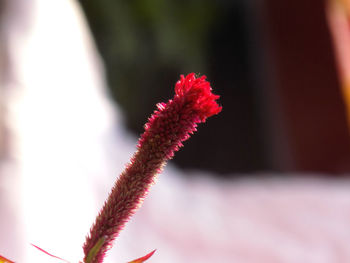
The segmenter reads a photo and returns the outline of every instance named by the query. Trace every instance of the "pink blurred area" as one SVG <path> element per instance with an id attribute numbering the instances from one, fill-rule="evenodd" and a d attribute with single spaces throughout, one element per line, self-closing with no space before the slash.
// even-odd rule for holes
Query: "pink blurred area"
<path id="1" fill-rule="evenodd" d="M 135 148 L 136 140 L 124 130 L 121 111 L 117 106 L 113 106 L 107 95 L 103 64 L 97 52 L 79 6 L 72 0 L 51 1 L 43 0 L 7 0 L 6 12 L 1 18 L 1 47 L 0 128 L 1 156 L 0 167 L 0 254 L 19 263 L 61 262 L 44 254 L 32 247 L 30 242 L 53 254 L 73 262 L 81 261 L 84 238 L 116 177 L 121 172 Z M 105 262 L 126 262 L 158 249 L 148 262 L 183 263 L 187 262 L 292 263 L 298 262 L 319 263 L 350 262 L 350 180 L 346 177 L 339 179 L 331 179 L 318 174 L 288 174 L 281 177 L 277 174 L 266 174 L 254 177 L 242 175 L 230 180 L 219 180 L 205 172 L 192 170 L 190 180 L 184 172 L 170 164 L 160 176 L 142 207 L 120 235 Z"/>

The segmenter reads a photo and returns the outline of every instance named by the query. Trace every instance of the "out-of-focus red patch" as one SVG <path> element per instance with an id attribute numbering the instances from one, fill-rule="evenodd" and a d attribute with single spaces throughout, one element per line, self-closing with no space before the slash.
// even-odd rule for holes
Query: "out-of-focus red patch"
<path id="1" fill-rule="evenodd" d="M 4 257 L 3 258 L 0 254 L 0 263 L 16 263 L 12 261 Z"/>
<path id="2" fill-rule="evenodd" d="M 153 251 L 146 255 L 142 257 L 129 262 L 127 263 L 142 263 L 149 259 L 155 252 L 157 250 L 153 250 Z"/>

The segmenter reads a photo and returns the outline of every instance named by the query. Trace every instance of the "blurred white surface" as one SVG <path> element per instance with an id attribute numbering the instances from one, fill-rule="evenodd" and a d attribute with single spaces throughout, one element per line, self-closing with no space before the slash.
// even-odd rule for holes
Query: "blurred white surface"
<path id="1" fill-rule="evenodd" d="M 1 25 L 2 52 L 6 52 L 7 66 L 2 68 L 1 88 L 3 96 L 1 101 L 4 112 L 4 122 L 9 134 L 9 151 L 0 163 L 0 203 L 1 207 L 0 228 L 0 254 L 19 262 L 60 262 L 47 256 L 29 245 L 33 243 L 54 254 L 76 263 L 82 258 L 82 244 L 92 222 L 114 181 L 135 149 L 136 139 L 131 137 L 124 131 L 118 109 L 113 108 L 106 95 L 103 66 L 97 53 L 78 5 L 73 0 L 7 0 L 8 8 Z M 105 262 L 125 262 L 144 255 L 154 249 L 158 250 L 148 262 L 186 263 L 191 262 L 286 263 L 290 262 L 325 263 L 350 262 L 350 183 L 349 179 L 333 180 L 307 176 L 260 179 L 237 179 L 233 181 L 214 180 L 202 172 L 192 172 L 196 175 L 190 179 L 171 165 L 159 177 L 159 181 L 152 189 L 143 206 L 120 235 Z"/>

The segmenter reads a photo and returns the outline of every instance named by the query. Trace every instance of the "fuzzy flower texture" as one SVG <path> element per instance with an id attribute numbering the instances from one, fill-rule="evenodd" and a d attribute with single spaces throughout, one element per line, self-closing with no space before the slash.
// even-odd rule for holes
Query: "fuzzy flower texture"
<path id="1" fill-rule="evenodd" d="M 195 132 L 198 123 L 203 122 L 209 117 L 220 112 L 222 108 L 218 105 L 216 101 L 219 97 L 211 92 L 211 87 L 205 76 L 197 77 L 194 73 L 190 73 L 185 78 L 182 74 L 179 81 L 175 84 L 175 94 L 174 98 L 166 103 L 161 103 L 157 104 L 157 109 L 151 117 L 145 127 L 145 131 L 142 135 L 138 143 L 136 152 L 127 166 L 116 182 L 110 194 L 91 229 L 83 248 L 85 254 L 84 263 L 98 263 L 103 262 L 106 251 L 111 248 L 114 240 L 135 211 L 140 206 L 155 178 L 158 173 L 160 173 L 167 160 L 171 159 L 176 151 L 182 146 L 182 142 L 186 140 Z"/>

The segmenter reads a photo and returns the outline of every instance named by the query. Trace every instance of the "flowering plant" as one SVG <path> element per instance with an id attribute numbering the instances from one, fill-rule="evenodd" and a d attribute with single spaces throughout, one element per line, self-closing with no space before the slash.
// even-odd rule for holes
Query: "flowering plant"
<path id="1" fill-rule="evenodd" d="M 123 172 L 117 180 L 97 217 L 83 246 L 84 254 L 83 263 L 99 263 L 103 262 L 106 252 L 112 247 L 114 239 L 118 236 L 126 223 L 142 203 L 155 179 L 156 175 L 160 173 L 166 162 L 173 157 L 175 152 L 182 146 L 182 142 L 186 140 L 195 132 L 198 123 L 205 122 L 207 118 L 220 112 L 222 108 L 218 105 L 216 101 L 219 97 L 211 92 L 211 87 L 205 76 L 198 77 L 193 72 L 185 76 L 181 75 L 179 80 L 175 86 L 175 97 L 166 103 L 158 103 L 157 108 L 145 126 L 145 131 L 141 136 L 137 146 L 137 150 Z M 143 262 L 153 255 L 154 251 L 145 256 L 128 263 L 139 263 Z M 0 256 L 0 263 L 7 262 L 11 263 L 11 261 L 2 261 Z M 52 255 L 45 251 L 46 254 Z"/>
<path id="2" fill-rule="evenodd" d="M 157 104 L 157 109 L 149 119 L 149 121 L 145 126 L 145 132 L 142 134 L 137 146 L 137 150 L 130 162 L 115 184 L 109 196 L 92 227 L 84 245 L 85 263 L 93 263 L 102 262 L 106 252 L 112 245 L 113 240 L 117 237 L 119 233 L 129 219 L 141 204 L 154 180 L 156 175 L 161 171 L 167 160 L 171 159 L 176 151 L 182 146 L 182 142 L 189 138 L 191 134 L 195 131 L 198 123 L 205 122 L 206 118 L 211 116 L 220 112 L 221 108 L 216 102 L 219 96 L 212 94 L 210 85 L 205 76 L 200 77 L 196 77 L 194 73 L 190 73 L 185 78 L 182 74 L 179 81 L 175 84 L 175 94 L 174 98 L 166 103 L 161 103 Z"/>

